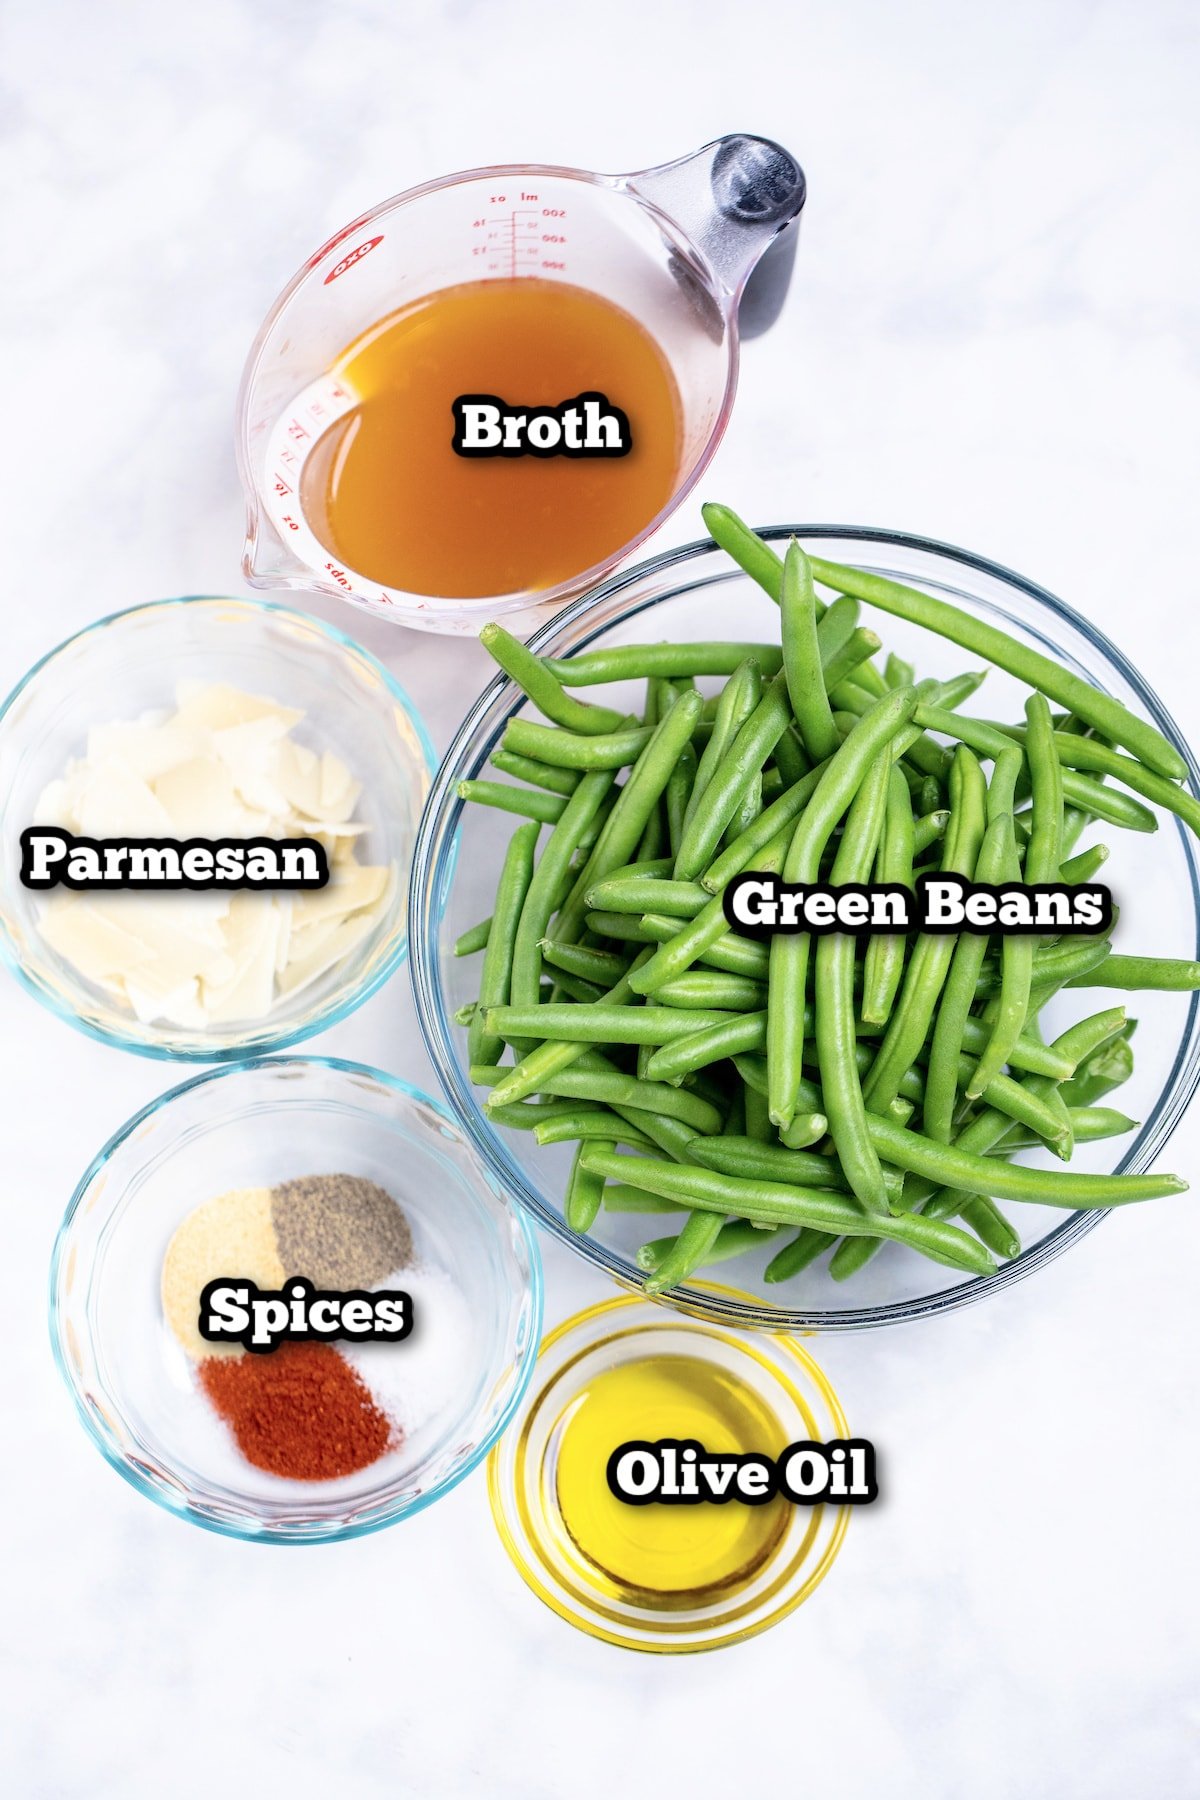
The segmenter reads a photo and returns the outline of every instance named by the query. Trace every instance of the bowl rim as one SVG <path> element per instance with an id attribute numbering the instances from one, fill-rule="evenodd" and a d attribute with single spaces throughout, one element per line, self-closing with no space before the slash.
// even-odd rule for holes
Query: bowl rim
<path id="1" fill-rule="evenodd" d="M 467 1148 L 477 1155 L 469 1135 L 443 1102 L 403 1078 L 351 1059 L 323 1056 L 255 1057 L 195 1074 L 149 1101 L 115 1130 L 91 1160 L 76 1185 L 56 1233 L 49 1269 L 47 1322 L 53 1359 L 87 1434 L 104 1458 L 132 1487 L 174 1516 L 221 1536 L 252 1543 L 291 1546 L 345 1541 L 383 1530 L 421 1512 L 463 1481 L 486 1457 L 512 1421 L 532 1379 L 540 1349 L 544 1307 L 544 1276 L 540 1249 L 531 1217 L 521 1204 L 508 1207 L 519 1230 L 529 1267 L 528 1305 L 530 1327 L 517 1379 L 502 1413 L 462 1465 L 427 1492 L 387 1516 L 327 1529 L 281 1533 L 268 1524 L 253 1526 L 210 1517 L 195 1509 L 185 1495 L 152 1483 L 116 1444 L 100 1416 L 87 1406 L 67 1360 L 62 1342 L 65 1320 L 59 1297 L 59 1282 L 71 1226 L 89 1188 L 121 1146 L 153 1118 L 181 1096 L 207 1084 L 268 1067 L 314 1067 L 370 1079 L 410 1103 L 425 1105 L 456 1131 Z M 497 1181 L 493 1170 L 487 1165 L 490 1181 Z"/>
<path id="2" fill-rule="evenodd" d="M 409 896 L 410 973 L 419 1025 L 439 1083 L 456 1117 L 496 1176 L 549 1232 L 628 1291 L 644 1292 L 644 1277 L 633 1263 L 592 1238 L 571 1233 L 562 1216 L 547 1205 L 485 1116 L 452 1051 L 449 1019 L 440 995 L 438 930 L 458 849 L 457 823 L 464 804 L 455 793 L 463 751 L 497 700 L 507 698 L 510 715 L 525 698 L 518 686 L 501 671 L 472 705 L 451 742 L 430 792 L 415 840 Z M 1095 1229 L 1111 1208 L 1075 1211 L 1033 1245 L 988 1276 L 975 1276 L 925 1296 L 835 1311 L 731 1302 L 687 1286 L 658 1297 L 662 1304 L 722 1322 L 776 1332 L 851 1331 L 913 1321 L 957 1311 L 1025 1279 Z M 1146 712 L 1185 760 L 1191 792 L 1200 800 L 1200 764 L 1164 705 L 1137 669 L 1098 626 L 1044 588 L 998 562 L 940 540 L 882 527 L 813 523 L 790 523 L 754 528 L 765 541 L 823 538 L 912 550 L 997 581 L 1017 591 L 1092 643 L 1131 688 Z M 1142 1170 L 1163 1149 L 1200 1083 L 1200 993 L 1193 992 L 1175 1058 L 1158 1098 L 1133 1143 L 1115 1166 L 1118 1173 Z M 560 610 L 529 637 L 534 652 L 623 592 L 669 571 L 723 552 L 710 536 L 677 546 L 617 574 Z M 1181 820 L 1172 817 L 1188 867 L 1198 957 L 1200 953 L 1200 860 Z M 623 621 L 686 589 L 657 587 Z M 423 910 L 420 898 L 431 884 L 440 882 L 440 906 Z M 446 855 L 434 861 L 439 834 L 447 843 Z M 607 615 L 597 623 L 597 632 L 616 621 Z M 576 655 L 588 647 L 585 636 L 571 650 Z M 736 565 L 723 564 L 722 573 L 737 575 Z"/>
<path id="3" fill-rule="evenodd" d="M 85 1021 L 74 1007 L 33 980 L 5 932 L 0 931 L 0 961 L 30 995 L 55 1016 L 94 1041 L 147 1059 L 182 1064 L 224 1064 L 276 1054 L 340 1023 L 369 999 L 404 963 L 408 954 L 407 923 L 389 954 L 348 993 L 331 997 L 317 1015 L 254 1039 L 208 1045 L 195 1041 L 180 1045 L 133 1041 L 120 1029 Z M 141 602 L 96 619 L 59 642 L 35 661 L 0 703 L 0 736 L 12 711 L 27 690 L 60 656 L 104 629 L 124 623 L 143 613 L 165 613 L 176 608 L 233 605 L 308 627 L 341 652 L 351 652 L 365 662 L 412 725 L 431 787 L 439 760 L 425 721 L 404 687 L 374 655 L 348 633 L 316 615 L 282 604 L 247 595 L 190 594 Z"/>

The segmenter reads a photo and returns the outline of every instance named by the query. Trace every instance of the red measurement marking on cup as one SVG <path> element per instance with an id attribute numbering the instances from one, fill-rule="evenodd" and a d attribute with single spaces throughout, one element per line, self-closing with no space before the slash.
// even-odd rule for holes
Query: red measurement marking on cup
<path id="1" fill-rule="evenodd" d="M 353 266 L 384 240 L 381 234 L 362 243 L 340 260 L 324 278 L 324 285 L 328 285 Z"/>
<path id="2" fill-rule="evenodd" d="M 472 247 L 472 255 L 482 260 L 484 276 L 515 278 L 519 276 L 566 271 L 566 208 L 541 206 L 537 191 L 519 190 L 515 193 L 490 194 L 488 215 L 472 220 L 472 231 L 479 239 Z"/>

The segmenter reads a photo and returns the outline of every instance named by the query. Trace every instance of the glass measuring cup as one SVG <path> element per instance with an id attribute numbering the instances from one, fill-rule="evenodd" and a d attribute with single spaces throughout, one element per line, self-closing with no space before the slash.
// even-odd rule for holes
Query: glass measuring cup
<path id="1" fill-rule="evenodd" d="M 498 166 L 451 175 L 391 198 L 345 227 L 310 258 L 271 307 L 250 351 L 238 399 L 237 451 L 248 516 L 243 568 L 250 585 L 330 594 L 419 630 L 467 633 L 499 614 L 551 608 L 599 580 L 650 535 L 693 488 L 720 442 L 732 404 L 738 372 L 738 307 L 748 279 L 770 244 L 797 219 L 805 199 L 804 174 L 791 154 L 769 140 L 735 134 L 680 160 L 635 173 L 611 175 L 549 165 Z M 625 309 L 654 338 L 671 368 L 680 399 L 682 439 L 674 488 L 667 503 L 638 534 L 601 561 L 552 587 L 467 599 L 432 597 L 385 586 L 341 565 L 312 529 L 299 503 L 305 464 L 324 433 L 357 404 L 358 397 L 332 367 L 343 349 L 380 319 L 434 292 L 468 282 L 530 276 L 583 287 Z"/>

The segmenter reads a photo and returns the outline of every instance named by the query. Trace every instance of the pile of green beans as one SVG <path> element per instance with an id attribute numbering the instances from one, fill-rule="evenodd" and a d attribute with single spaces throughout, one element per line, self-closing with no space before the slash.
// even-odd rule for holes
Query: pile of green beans
<path id="1" fill-rule="evenodd" d="M 512 718 L 491 761 L 499 779 L 463 781 L 460 798 L 515 815 L 490 917 L 462 934 L 455 953 L 483 956 L 477 1005 L 464 1009 L 472 1074 L 494 1123 L 577 1146 L 563 1205 L 571 1229 L 588 1234 L 601 1210 L 677 1215 L 678 1229 L 648 1241 L 637 1256 L 650 1292 L 674 1287 L 705 1267 L 765 1245 L 767 1283 L 789 1280 L 827 1254 L 832 1277 L 845 1280 L 890 1242 L 970 1276 L 987 1275 L 1022 1246 L 999 1201 L 1097 1209 L 1183 1191 L 1173 1175 L 1106 1176 L 1024 1166 L 1011 1159 L 1034 1146 L 1069 1162 L 1076 1146 L 1134 1130 L 1136 1122 L 1101 1102 L 1132 1073 L 1132 1023 L 1121 1004 L 1085 1016 L 1047 1043 L 1039 1018 L 1052 997 L 1081 989 L 1188 991 L 1200 987 L 1200 963 L 1114 951 L 1109 938 L 921 934 L 777 934 L 768 945 L 732 931 L 721 904 L 725 885 L 742 871 L 776 872 L 792 883 L 902 882 L 936 869 L 990 884 L 1092 881 L 1110 854 L 1105 843 L 1076 848 L 1090 823 L 1153 831 L 1161 807 L 1200 833 L 1200 810 L 1174 746 L 1116 701 L 993 626 L 914 588 L 809 556 L 793 541 L 783 558 L 724 507 L 704 508 L 712 538 L 780 605 L 779 642 L 620 645 L 561 660 L 538 657 L 496 624 L 482 641 L 546 721 Z M 962 713 L 987 671 L 922 682 L 858 620 L 864 602 L 981 655 L 1030 688 L 1023 720 L 1011 725 Z M 582 700 L 567 690 L 644 682 L 639 712 Z"/>

